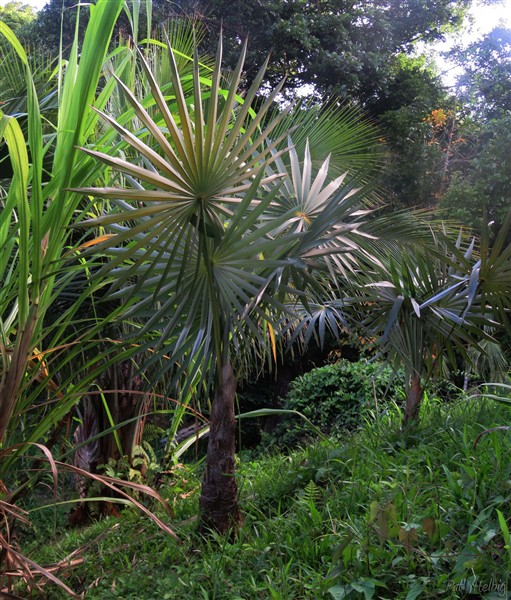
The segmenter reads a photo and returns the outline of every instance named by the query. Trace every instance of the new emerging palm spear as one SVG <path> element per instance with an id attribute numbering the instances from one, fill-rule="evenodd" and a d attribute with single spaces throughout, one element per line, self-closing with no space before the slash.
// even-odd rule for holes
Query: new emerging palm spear
<path id="1" fill-rule="evenodd" d="M 289 174 L 278 150 L 291 132 L 276 133 L 286 112 L 274 116 L 269 112 L 280 89 L 279 85 L 255 111 L 253 104 L 263 79 L 265 64 L 242 100 L 238 92 L 245 52 L 244 48 L 235 71 L 224 80 L 221 70 L 221 42 L 213 71 L 202 77 L 198 57 L 194 57 L 193 90 L 187 96 L 172 51 L 169 47 L 172 87 L 162 92 L 141 52 L 140 62 L 151 92 L 142 102 L 120 82 L 137 124 L 131 131 L 106 114 L 101 115 L 118 133 L 121 141 L 107 153 L 83 149 L 116 171 L 120 186 L 82 189 L 83 193 L 108 200 L 112 211 L 86 223 L 107 228 L 113 235 L 95 248 L 110 258 L 100 274 L 113 278 L 112 294 L 125 302 L 125 316 L 140 323 L 139 336 L 152 341 L 154 365 L 163 354 L 171 358 L 173 382 L 184 379 L 212 391 L 211 426 L 201 500 L 202 525 L 224 532 L 239 523 L 238 493 L 234 474 L 236 382 L 254 363 L 275 352 L 283 331 L 298 315 L 297 309 L 329 286 L 328 271 L 348 266 L 357 248 L 356 193 L 339 178 L 327 183 L 328 159 L 314 178 L 311 159 L 307 147 L 302 170 L 294 147 L 286 148 L 291 166 Z M 320 309 L 332 325 L 340 318 L 335 308 L 322 305 Z"/>

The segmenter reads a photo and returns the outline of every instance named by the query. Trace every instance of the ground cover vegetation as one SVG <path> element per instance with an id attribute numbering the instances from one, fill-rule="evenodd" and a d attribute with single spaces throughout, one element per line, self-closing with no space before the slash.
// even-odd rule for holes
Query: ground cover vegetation
<path id="1" fill-rule="evenodd" d="M 239 483 L 246 524 L 235 541 L 224 537 L 199 537 L 194 519 L 198 509 L 202 466 L 175 464 L 164 494 L 175 506 L 175 529 L 182 541 L 180 545 L 129 509 L 118 518 L 109 517 L 83 530 L 66 530 L 64 535 L 57 533 L 67 517 L 59 509 L 56 524 L 41 512 L 30 513 L 38 539 L 50 540 L 42 547 L 36 541 L 27 546 L 44 565 L 60 565 L 59 572 L 75 590 L 87 590 L 86 597 L 95 598 L 329 598 L 448 598 L 499 597 L 508 582 L 510 568 L 506 522 L 498 517 L 509 509 L 509 476 L 510 431 L 496 431 L 477 437 L 509 419 L 509 407 L 490 400 L 461 398 L 449 405 L 434 395 L 428 399 L 415 439 L 402 442 L 401 415 L 396 403 L 375 419 L 367 418 L 358 432 L 342 439 L 315 442 L 286 454 L 240 455 Z M 47 587 L 48 598 L 66 597 Z"/>
<path id="2" fill-rule="evenodd" d="M 155 597 L 153 567 L 168 559 L 174 566 L 162 597 L 322 597 L 388 597 L 467 592 L 483 581 L 504 582 L 509 573 L 506 408 L 494 409 L 509 402 L 509 311 L 511 307 L 511 221 L 505 170 L 499 157 L 507 130 L 508 31 L 500 30 L 464 51 L 471 61 L 459 89 L 465 93 L 462 108 L 445 92 L 427 61 L 407 54 L 416 40 L 437 39 L 461 22 L 465 2 L 420 3 L 411 23 L 411 12 L 361 3 L 347 12 L 335 3 L 285 3 L 291 14 L 272 14 L 282 3 L 262 5 L 258 14 L 311 42 L 306 54 L 260 60 L 257 34 L 252 52 L 221 3 L 193 7 L 202 22 L 174 18 L 158 30 L 151 25 L 169 15 L 161 4 L 99 0 L 82 11 L 63 4 L 59 45 L 27 51 L 14 32 L 29 45 L 50 26 L 54 1 L 35 18 L 0 20 L 1 47 L 0 384 L 0 482 L 2 594 L 40 597 L 86 593 L 92 597 Z M 125 543 L 114 560 L 125 561 L 91 579 L 87 565 L 103 538 L 112 543 L 138 529 L 164 549 L 156 559 L 149 543 Z M 282 449 L 282 454 L 243 461 L 243 419 L 274 421 L 278 415 L 288 418 L 262 440 Z M 245 390 L 272 380 L 280 397 L 306 356 L 326 358 L 332 363 L 292 382 L 287 399 L 271 396 L 248 412 L 239 404 Z M 75 526 L 106 517 L 80 536 L 69 532 L 64 557 L 56 544 L 29 546 L 30 531 L 40 540 L 50 533 L 40 505 L 53 506 L 53 538 L 69 524 Z M 305 82 L 330 95 L 325 101 L 293 102 L 297 87 Z M 256 555 L 262 560 L 238 590 L 232 578 Z M 364 69 L 356 82 L 344 61 L 360 62 L 357 48 L 376 70 Z M 372 48 L 375 27 L 393 31 L 387 48 Z M 329 41 L 319 36 L 325 17 L 336 21 L 331 31 L 348 37 Z M 459 199 L 466 194 L 483 219 L 458 211 Z M 323 51 L 336 47 L 340 63 L 330 72 Z M 473 385 L 486 383 L 484 402 L 466 394 Z M 310 532 L 299 559 L 295 543 L 300 528 Z M 346 340 L 362 362 L 342 361 Z M 431 461 L 415 465 L 421 484 L 411 480 L 409 466 L 425 456 Z M 224 17 L 225 29 L 210 46 L 215 22 Z M 128 564 L 139 564 L 147 577 L 132 578 Z M 299 452 L 283 448 L 299 442 L 309 445 Z M 410 211 L 411 204 L 432 207 L 436 210 Z M 500 466 L 490 473 L 491 453 Z M 191 546 L 181 566 L 183 544 Z M 435 511 L 424 508 L 434 495 Z M 381 137 L 388 126 L 388 148 Z"/>

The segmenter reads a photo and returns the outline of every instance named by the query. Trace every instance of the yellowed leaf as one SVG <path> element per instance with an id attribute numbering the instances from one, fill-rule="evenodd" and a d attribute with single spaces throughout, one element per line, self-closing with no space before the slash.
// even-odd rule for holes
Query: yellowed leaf
<path id="1" fill-rule="evenodd" d="M 407 553 L 410 553 L 416 546 L 418 540 L 418 536 L 417 531 L 415 528 L 406 529 L 401 527 L 399 531 L 399 540 L 403 545 Z"/>
<path id="2" fill-rule="evenodd" d="M 431 541 L 434 537 L 436 532 L 437 527 L 436 526 L 435 520 L 429 517 L 427 517 L 422 520 L 422 526 L 423 530 Z"/>

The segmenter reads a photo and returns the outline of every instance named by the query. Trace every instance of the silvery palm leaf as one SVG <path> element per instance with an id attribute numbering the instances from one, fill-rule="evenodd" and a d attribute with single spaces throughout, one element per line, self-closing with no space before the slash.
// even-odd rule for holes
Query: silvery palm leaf
<path id="1" fill-rule="evenodd" d="M 456 351 L 466 355 L 466 346 L 478 346 L 478 339 L 488 338 L 482 326 L 489 316 L 481 313 L 479 292 L 477 296 L 471 295 L 471 270 L 469 262 L 461 251 L 453 257 L 453 250 L 445 246 L 443 259 L 437 247 L 437 254 L 417 250 L 413 256 L 403 253 L 398 261 L 394 255 L 384 259 L 384 267 L 377 269 L 370 275 L 374 280 L 365 284 L 358 303 L 360 307 L 364 307 L 367 316 L 361 318 L 368 331 L 379 338 L 379 344 L 396 366 L 404 365 L 409 375 L 422 377 L 431 374 L 431 369 L 445 361 L 456 364 Z"/>
<path id="2" fill-rule="evenodd" d="M 361 218 L 359 191 L 350 184 L 345 185 L 346 173 L 333 179 L 329 178 L 329 156 L 324 160 L 319 169 L 315 172 L 311 158 L 308 141 L 306 144 L 302 164 L 294 146 L 289 138 L 289 168 L 281 156 L 276 156 L 274 163 L 266 168 L 267 175 L 273 174 L 276 169 L 285 176 L 280 180 L 272 180 L 265 184 L 266 190 L 279 185 L 279 201 L 272 204 L 266 214 L 266 218 L 271 219 L 287 213 L 289 216 L 282 226 L 301 235 L 297 257 L 311 268 L 329 269 L 333 279 L 339 276 L 344 278 L 349 271 L 359 264 L 364 251 L 359 242 L 366 236 L 359 228 L 362 224 Z"/>
<path id="3" fill-rule="evenodd" d="M 279 172 L 265 174 L 264 167 L 278 158 L 275 147 L 285 136 L 269 141 L 270 134 L 282 119 L 281 115 L 266 123 L 265 119 L 280 88 L 275 89 L 255 112 L 252 107 L 264 73 L 264 67 L 242 100 L 238 92 L 245 50 L 227 87 L 223 88 L 220 45 L 214 71 L 203 77 L 197 55 L 194 60 L 193 91 L 188 96 L 184 91 L 173 53 L 169 48 L 172 88 L 163 94 L 143 56 L 138 55 L 151 91 L 151 96 L 140 100 L 119 81 L 141 128 L 133 132 L 110 116 L 102 113 L 103 119 L 118 133 L 119 141 L 110 148 L 97 149 L 84 148 L 84 152 L 107 164 L 118 177 L 119 187 L 87 188 L 80 191 L 110 201 L 113 210 L 85 223 L 106 228 L 111 235 L 97 247 L 110 258 L 98 276 L 107 275 L 112 279 L 111 297 L 121 297 L 126 303 L 126 316 L 139 320 L 140 334 L 153 337 L 156 331 L 163 352 L 179 358 L 180 372 L 192 367 L 197 371 L 223 361 L 230 345 L 241 347 L 243 336 L 250 334 L 255 341 L 262 336 L 257 320 L 269 318 L 270 312 L 262 308 L 275 284 L 275 272 L 284 267 L 286 254 L 298 241 L 298 235 L 291 230 L 277 239 L 271 232 L 289 217 L 285 212 L 269 224 L 261 220 L 261 214 L 274 202 L 278 188 L 266 192 L 262 187 L 279 178 Z M 134 160 L 123 159 L 122 154 L 138 157 Z"/>

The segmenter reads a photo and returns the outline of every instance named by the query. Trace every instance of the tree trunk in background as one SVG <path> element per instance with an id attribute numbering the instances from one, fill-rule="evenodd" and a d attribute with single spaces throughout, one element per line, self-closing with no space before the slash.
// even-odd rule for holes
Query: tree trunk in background
<path id="1" fill-rule="evenodd" d="M 139 393 L 143 388 L 143 379 L 135 367 L 134 360 L 124 360 L 109 367 L 97 380 L 97 385 L 103 392 L 109 415 L 100 397 L 96 395 L 85 396 L 82 402 L 82 410 L 78 412 L 82 421 L 74 433 L 73 442 L 75 446 L 79 445 L 112 426 L 111 419 L 116 425 L 146 412 L 150 396 Z M 87 472 L 96 473 L 99 465 L 108 464 L 110 459 L 118 461 L 123 454 L 131 458 L 134 447 L 141 443 L 145 418 L 140 418 L 118 429 L 117 434 L 123 452 L 119 451 L 114 434 L 111 433 L 79 448 L 73 458 L 73 464 Z M 79 502 L 71 512 L 69 518 L 71 525 L 79 525 L 89 520 L 91 516 L 88 503 Z M 75 476 L 75 486 L 81 499 L 85 499 L 92 480 L 79 476 Z M 99 504 L 99 511 L 106 514 L 118 514 L 117 505 L 104 501 Z M 107 498 L 113 493 L 105 487 L 100 494 Z"/>
<path id="2" fill-rule="evenodd" d="M 99 382 L 100 389 L 104 391 L 104 395 L 109 412 L 114 424 L 118 424 L 142 414 L 142 409 L 146 402 L 146 398 L 140 393 L 143 389 L 144 381 L 135 363 L 141 363 L 141 357 L 137 356 L 132 360 L 125 360 L 110 366 L 101 376 Z M 131 457 L 134 446 L 140 442 L 140 436 L 138 432 L 140 425 L 139 421 L 134 421 L 116 430 L 122 449 L 122 454 Z M 109 459 L 119 460 L 120 454 L 113 433 L 100 439 L 100 455 L 102 463 L 106 464 Z M 110 419 L 101 400 L 97 396 L 96 403 L 98 413 L 99 429 L 102 431 L 111 427 Z"/>
<path id="3" fill-rule="evenodd" d="M 409 389 L 407 391 L 406 403 L 404 412 L 403 423 L 404 430 L 405 429 L 412 427 L 418 422 L 419 416 L 419 412 L 424 392 L 421 384 L 421 380 L 420 376 L 414 375 L 411 380 Z"/>
<path id="4" fill-rule="evenodd" d="M 236 382 L 231 365 L 227 363 L 222 369 L 221 380 L 217 388 L 212 406 L 211 421 L 205 473 L 203 479 L 200 503 L 202 531 L 213 530 L 223 534 L 238 527 L 241 520 L 239 508 L 237 484 L 234 474 L 235 468 L 235 456 L 236 424 L 234 411 L 236 387 Z"/>

